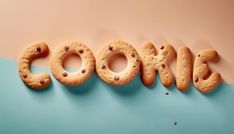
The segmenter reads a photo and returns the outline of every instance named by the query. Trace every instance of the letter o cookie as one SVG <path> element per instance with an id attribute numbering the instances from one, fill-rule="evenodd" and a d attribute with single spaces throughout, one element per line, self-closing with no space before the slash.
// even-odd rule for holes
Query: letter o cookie
<path id="1" fill-rule="evenodd" d="M 23 52 L 21 56 L 20 56 L 18 69 L 20 77 L 25 84 L 26 85 L 32 89 L 41 89 L 47 87 L 51 82 L 50 76 L 46 73 L 36 74 L 32 74 L 30 70 L 30 65 L 33 60 L 40 57 L 44 57 L 48 55 L 49 51 L 47 44 L 43 42 L 33 42 L 35 43 L 31 43 Z"/>
<path id="2" fill-rule="evenodd" d="M 88 47 L 83 44 L 76 41 L 68 41 L 63 43 L 58 47 L 56 48 L 51 59 L 50 65 L 51 71 L 54 77 L 61 83 L 65 85 L 74 86 L 80 85 L 88 79 L 92 73 L 95 65 L 95 59 L 92 52 Z M 74 73 L 71 73 L 65 70 L 63 66 L 64 59 L 68 56 L 73 54 L 75 54 L 79 55 L 82 61 L 82 64 L 81 69 Z"/>
<path id="3" fill-rule="evenodd" d="M 100 52 L 96 60 L 96 71 L 99 77 L 107 83 L 116 86 L 125 85 L 132 81 L 137 74 L 140 68 L 140 59 L 138 54 L 134 47 L 127 43 L 122 41 L 114 41 L 106 44 L 102 50 Z M 125 56 L 128 62 L 128 64 L 126 68 L 122 72 L 118 72 L 118 73 L 112 71 L 108 66 L 108 62 L 111 57 L 116 54 L 121 54 Z"/>

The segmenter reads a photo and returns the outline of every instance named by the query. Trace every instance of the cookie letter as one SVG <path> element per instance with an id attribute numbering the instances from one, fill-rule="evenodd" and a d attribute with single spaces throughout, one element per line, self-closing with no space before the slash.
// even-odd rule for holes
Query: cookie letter
<path id="1" fill-rule="evenodd" d="M 171 45 L 167 44 L 164 45 L 160 47 L 160 50 L 158 54 L 157 55 L 156 50 L 153 44 L 149 42 L 149 43 L 144 44 L 141 50 L 142 68 L 142 72 L 141 77 L 143 82 L 146 86 L 150 86 L 154 83 L 155 79 L 155 71 L 156 69 L 159 73 L 162 84 L 167 87 L 173 85 L 174 81 L 174 77 L 172 72 L 169 66 L 169 62 L 174 58 L 176 57 L 176 54 L 174 49 Z"/>
<path id="2" fill-rule="evenodd" d="M 58 47 L 57 47 L 53 53 L 50 64 L 51 71 L 54 77 L 62 84 L 72 86 L 79 85 L 87 80 L 92 73 L 95 65 L 95 59 L 92 52 L 91 51 L 88 47 L 81 43 L 74 41 L 68 41 L 63 43 Z M 63 66 L 64 59 L 68 56 L 73 54 L 76 54 L 80 56 L 82 63 L 81 69 L 78 71 L 74 73 L 70 73 L 65 70 Z"/>
<path id="3" fill-rule="evenodd" d="M 128 84 L 131 80 L 132 81 L 138 72 L 140 67 L 140 59 L 138 54 L 136 50 L 129 44 L 125 42 L 121 41 L 112 41 L 114 42 L 107 43 L 104 47 L 100 52 L 96 60 L 96 71 L 99 77 L 107 83 L 113 85 L 117 86 L 124 85 Z M 121 71 L 123 72 L 116 73 L 110 70 L 110 69 L 108 66 L 108 62 L 111 57 L 116 54 L 123 54 L 126 58 L 128 62 L 128 64 L 125 70 Z"/>
<path id="4" fill-rule="evenodd" d="M 200 92 L 204 93 L 208 93 L 212 91 L 217 85 L 221 83 L 221 76 L 218 72 L 210 73 L 207 62 L 209 61 L 213 61 L 213 62 L 217 60 L 218 59 L 218 55 L 216 51 L 212 49 L 206 49 L 201 51 L 200 51 L 198 55 L 196 57 L 194 63 L 193 78 L 193 82 L 195 86 Z"/>
<path id="5" fill-rule="evenodd" d="M 192 55 L 188 47 L 180 47 L 177 54 L 177 70 L 176 81 L 177 87 L 180 91 L 184 91 L 188 89 L 189 87 L 190 82 L 192 74 Z"/>
<path id="6" fill-rule="evenodd" d="M 21 56 L 20 56 L 18 69 L 20 77 L 25 84 L 26 85 L 31 88 L 34 89 L 41 89 L 47 87 L 51 82 L 50 76 L 46 73 L 36 74 L 32 74 L 30 70 L 30 65 L 32 61 L 33 60 L 40 57 L 44 57 L 48 55 L 49 51 L 47 44 L 43 42 L 35 42 L 31 44 L 23 51 L 23 52 Z"/>

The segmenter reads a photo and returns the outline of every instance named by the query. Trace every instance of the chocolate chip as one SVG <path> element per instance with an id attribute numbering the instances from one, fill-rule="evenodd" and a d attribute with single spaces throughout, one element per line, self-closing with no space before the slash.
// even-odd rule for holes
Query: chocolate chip
<path id="1" fill-rule="evenodd" d="M 197 56 L 200 57 L 200 54 Z"/>
<path id="2" fill-rule="evenodd" d="M 39 47 L 37 47 L 37 51 L 40 52 L 41 50 L 41 48 Z"/>
<path id="3" fill-rule="evenodd" d="M 82 69 L 81 72 L 84 73 L 87 71 L 84 69 Z"/>
<path id="4" fill-rule="evenodd" d="M 104 65 L 102 65 L 101 69 L 105 69 L 107 67 Z"/>
<path id="5" fill-rule="evenodd" d="M 167 95 L 169 95 L 169 92 L 164 93 Z"/>
<path id="6" fill-rule="evenodd" d="M 67 51 L 69 50 L 69 46 L 65 46 L 64 50 L 65 48 L 65 51 Z"/>
<path id="7" fill-rule="evenodd" d="M 120 79 L 119 76 L 115 76 L 114 79 L 117 81 Z"/>
<path id="8" fill-rule="evenodd" d="M 111 46 L 109 46 L 109 50 L 112 51 L 113 49 L 113 47 Z"/>
<path id="9" fill-rule="evenodd" d="M 135 57 L 135 54 L 133 53 L 130 55 L 133 57 Z"/>
<path id="10" fill-rule="evenodd" d="M 67 75 L 67 73 L 65 72 L 62 74 L 65 78 Z"/>
<path id="11" fill-rule="evenodd" d="M 44 84 L 44 80 L 42 78 L 40 81 L 41 84 Z"/>
<path id="12" fill-rule="evenodd" d="M 162 64 L 162 68 L 165 69 L 165 64 Z"/>
<path id="13" fill-rule="evenodd" d="M 164 49 L 164 46 L 161 46 L 160 48 L 161 50 Z"/>
<path id="14" fill-rule="evenodd" d="M 79 53 L 83 53 L 83 50 L 81 49 L 80 48 Z"/>
<path id="15" fill-rule="evenodd" d="M 27 78 L 27 74 L 25 74 L 24 73 L 23 78 Z"/>
<path id="16" fill-rule="evenodd" d="M 195 80 L 193 80 L 197 83 L 199 80 L 200 79 L 196 76 L 195 75 Z"/>

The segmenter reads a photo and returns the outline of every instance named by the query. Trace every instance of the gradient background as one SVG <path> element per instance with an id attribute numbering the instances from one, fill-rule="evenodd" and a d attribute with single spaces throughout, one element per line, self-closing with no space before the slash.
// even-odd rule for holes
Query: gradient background
<path id="1" fill-rule="evenodd" d="M 144 0 L 140 1 L 120 0 L 59 0 L 55 1 L 49 0 L 24 0 L 20 1 L 6 0 L 0 0 L 0 7 L 0 112 L 0 133 L 6 134 L 49 133 L 102 133 L 115 134 L 145 133 L 149 134 L 162 133 L 234 133 L 234 108 L 233 104 L 234 98 L 234 52 L 234 0 Z M 34 60 L 32 69 L 34 73 L 46 72 L 50 73 L 48 66 L 50 56 L 56 46 L 60 43 L 67 40 L 77 40 L 86 44 L 96 56 L 103 44 L 109 41 L 118 39 L 130 42 L 138 51 L 143 43 L 147 41 L 152 41 L 158 49 L 162 43 L 171 43 L 175 49 L 184 45 L 188 46 L 194 54 L 205 48 L 215 48 L 221 56 L 219 62 L 209 64 L 213 71 L 220 72 L 224 81 L 215 91 L 207 95 L 201 94 L 191 85 L 190 89 L 184 93 L 177 90 L 175 86 L 168 88 L 163 87 L 158 78 L 153 87 L 147 88 L 141 82 L 139 76 L 127 86 L 113 87 L 102 82 L 95 73 L 87 82 L 77 87 L 67 87 L 60 84 L 52 76 L 53 84 L 45 90 L 38 92 L 28 89 L 22 82 L 17 73 L 17 60 L 21 50 L 28 44 L 36 40 L 41 40 L 47 42 L 50 48 L 50 55 L 46 58 Z M 117 57 L 118 61 L 113 64 L 113 70 L 119 70 L 127 63 L 123 58 Z M 80 60 L 74 56 L 65 64 L 69 67 L 80 67 Z M 175 61 L 172 65 L 175 76 Z M 169 91 L 169 95 L 164 94 Z"/>

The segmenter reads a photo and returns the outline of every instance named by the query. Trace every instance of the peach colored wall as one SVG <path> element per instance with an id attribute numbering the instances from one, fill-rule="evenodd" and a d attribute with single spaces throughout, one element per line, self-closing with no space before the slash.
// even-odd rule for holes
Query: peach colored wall
<path id="1" fill-rule="evenodd" d="M 220 72 L 226 82 L 230 83 L 234 83 L 234 62 L 233 58 L 234 42 L 234 0 L 142 0 L 69 0 L 23 0 L 19 1 L 7 0 L 1 0 L 0 3 L 0 56 L 13 59 L 17 59 L 21 49 L 31 42 L 37 40 L 42 40 L 47 42 L 52 50 L 57 44 L 66 40 L 78 40 L 84 43 L 92 49 L 96 55 L 98 50 L 107 41 L 120 39 L 126 41 L 133 45 L 139 50 L 140 45 L 146 41 L 153 41 L 158 48 L 162 43 L 169 42 L 177 49 L 181 45 L 189 46 L 194 54 L 205 48 L 213 48 L 217 50 L 221 56 L 221 60 L 216 64 L 211 65 L 212 69 Z M 48 58 L 36 60 L 33 64 L 48 66 L 49 61 Z"/>

